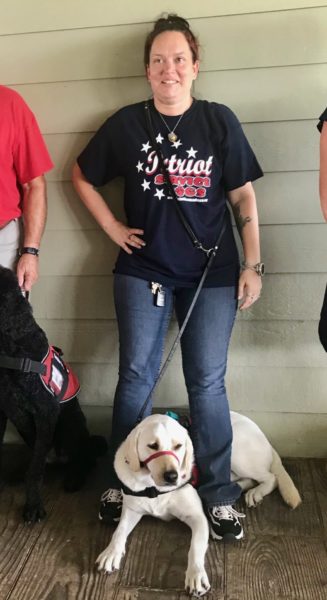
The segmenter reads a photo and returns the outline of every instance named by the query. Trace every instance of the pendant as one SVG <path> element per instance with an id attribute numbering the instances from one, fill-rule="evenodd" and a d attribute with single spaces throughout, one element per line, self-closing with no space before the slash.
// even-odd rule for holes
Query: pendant
<path id="1" fill-rule="evenodd" d="M 168 140 L 173 143 L 177 141 L 177 139 L 178 139 L 176 134 L 173 131 L 168 134 Z"/>

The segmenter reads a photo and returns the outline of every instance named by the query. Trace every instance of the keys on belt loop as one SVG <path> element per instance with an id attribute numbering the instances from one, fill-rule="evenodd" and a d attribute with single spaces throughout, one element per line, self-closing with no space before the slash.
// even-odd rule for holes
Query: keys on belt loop
<path id="1" fill-rule="evenodd" d="M 155 282 L 151 282 L 151 291 L 154 297 L 154 305 L 158 307 L 163 307 L 165 304 L 165 292 L 162 287 L 162 284 Z"/>

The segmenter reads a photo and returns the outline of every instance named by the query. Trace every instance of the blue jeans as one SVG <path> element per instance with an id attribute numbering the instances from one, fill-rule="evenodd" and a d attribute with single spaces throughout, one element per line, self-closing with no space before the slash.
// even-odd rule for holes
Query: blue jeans
<path id="1" fill-rule="evenodd" d="M 236 292 L 234 287 L 202 288 L 198 299 L 181 340 L 183 371 L 188 394 L 192 427 L 191 433 L 199 475 L 199 494 L 206 506 L 232 504 L 241 495 L 241 488 L 230 480 L 232 432 L 229 409 L 224 382 L 229 342 L 237 308 Z M 140 410 L 160 370 L 165 338 L 174 306 L 179 325 L 181 325 L 194 295 L 195 288 L 164 287 L 166 295 L 164 308 L 155 306 L 149 282 L 134 277 L 116 274 L 114 284 L 114 296 L 119 329 L 120 349 L 119 378 L 114 401 L 112 433 L 113 448 L 117 447 L 135 425 Z M 152 407 L 149 403 L 145 416 L 151 413 Z"/>

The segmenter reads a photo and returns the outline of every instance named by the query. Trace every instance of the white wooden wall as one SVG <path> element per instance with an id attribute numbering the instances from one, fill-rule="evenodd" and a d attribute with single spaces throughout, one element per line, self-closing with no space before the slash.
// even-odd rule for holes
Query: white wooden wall
<path id="1" fill-rule="evenodd" d="M 0 0 L 0 82 L 19 91 L 35 112 L 56 166 L 48 176 L 49 214 L 42 250 L 40 281 L 33 294 L 35 316 L 52 342 L 64 348 L 66 357 L 78 371 L 83 386 L 80 398 L 96 427 L 106 431 L 117 377 L 118 342 L 111 287 L 116 249 L 95 224 L 77 199 L 70 182 L 71 165 L 92 134 L 107 116 L 121 106 L 147 97 L 149 90 L 143 75 L 142 57 L 144 36 L 162 10 L 177 12 L 189 19 L 202 44 L 201 73 L 196 84 L 195 95 L 227 104 L 236 112 L 266 174 L 256 185 L 261 224 L 262 253 L 267 269 L 262 298 L 247 315 L 239 315 L 232 339 L 228 377 L 228 387 L 231 406 L 253 417 L 262 427 L 283 455 L 324 456 L 327 451 L 327 358 L 318 341 L 317 324 L 327 273 L 327 234 L 319 209 L 318 188 L 318 155 L 319 135 L 316 129 L 317 117 L 327 105 L 327 2 L 303 0 L 186 0 L 153 2 L 148 0 L 94 0 L 90 2 L 78 0 Z M 177 354 L 160 386 L 156 398 L 156 406 L 186 405 L 187 401 L 181 370 L 180 358 Z M 116 181 L 104 191 L 117 214 L 121 215 L 121 186 Z M 173 326 L 169 334 L 168 347 L 176 333 Z"/>

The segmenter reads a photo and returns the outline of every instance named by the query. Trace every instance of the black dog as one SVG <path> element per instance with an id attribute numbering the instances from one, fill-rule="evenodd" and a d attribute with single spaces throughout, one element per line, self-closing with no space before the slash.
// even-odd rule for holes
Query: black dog
<path id="1" fill-rule="evenodd" d="M 42 361 L 49 352 L 49 344 L 44 332 L 35 321 L 30 304 L 22 294 L 15 275 L 9 270 L 0 266 L 0 454 L 8 418 L 13 423 L 25 442 L 33 451 L 26 478 L 26 501 L 23 514 L 25 522 L 36 522 L 46 516 L 40 494 L 47 454 L 53 445 L 58 456 L 67 458 L 64 486 L 67 491 L 75 491 L 83 485 L 87 475 L 96 463 L 96 458 L 106 452 L 107 444 L 102 436 L 90 436 L 87 428 L 86 421 L 75 394 L 69 401 L 59 403 L 60 395 L 48 390 L 40 374 L 52 367 L 43 367 Z M 57 385 L 66 369 L 60 362 L 59 356 L 55 353 L 54 358 Z"/>

